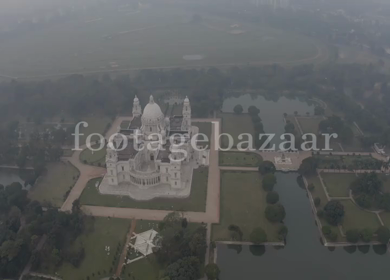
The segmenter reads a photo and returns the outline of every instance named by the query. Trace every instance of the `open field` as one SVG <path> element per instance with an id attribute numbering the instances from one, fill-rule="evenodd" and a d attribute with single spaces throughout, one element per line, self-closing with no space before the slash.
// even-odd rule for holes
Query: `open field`
<path id="1" fill-rule="evenodd" d="M 230 237 L 228 227 L 233 224 L 238 226 L 243 233 L 243 241 L 248 241 L 250 234 L 255 227 L 262 227 L 268 235 L 268 241 L 278 241 L 277 236 L 277 231 L 279 224 L 271 224 L 266 218 L 264 212 L 267 205 L 266 200 L 266 193 L 261 186 L 261 177 L 259 173 L 255 172 L 221 172 L 221 215 L 219 224 L 214 224 L 212 228 L 212 240 L 217 241 L 229 241 Z"/>
<path id="2" fill-rule="evenodd" d="M 197 23 L 191 22 L 193 14 L 172 5 L 165 8 L 153 7 L 129 14 L 117 10 L 103 8 L 94 12 L 87 11 L 81 16 L 72 20 L 34 31 L 3 41 L 0 53 L 0 74 L 13 77 L 46 77 L 76 72 L 80 73 L 112 71 L 127 69 L 212 65 L 228 65 L 254 63 L 308 63 L 320 61 L 328 55 L 325 47 L 315 40 L 306 36 L 250 23 L 240 23 L 241 34 L 232 34 L 231 24 L 238 22 L 227 19 L 202 15 L 202 22 Z M 97 21 L 90 20 L 97 17 L 101 19 Z"/>
<path id="3" fill-rule="evenodd" d="M 241 134 L 246 133 L 253 135 L 254 131 L 253 124 L 251 118 L 248 114 L 223 113 L 218 116 L 222 118 L 222 133 L 230 134 L 233 138 L 233 148 L 239 143 L 246 140 L 246 136 L 244 140 L 238 140 L 238 136 Z M 227 136 L 221 136 L 221 145 L 224 149 L 227 147 L 229 142 Z"/>
<path id="4" fill-rule="evenodd" d="M 382 212 L 380 215 L 380 216 L 382 220 L 385 225 L 386 226 L 390 228 L 390 212 Z"/>
<path id="5" fill-rule="evenodd" d="M 109 118 L 105 116 L 92 116 L 85 118 L 81 121 L 84 121 L 88 123 L 88 127 L 84 128 L 83 125 L 80 125 L 80 134 L 84 134 L 80 136 L 80 146 L 84 145 L 88 136 L 94 133 L 98 133 L 104 136 L 104 134 L 111 122 L 110 118 Z M 96 136 L 90 137 L 93 142 L 100 139 Z"/>
<path id="6" fill-rule="evenodd" d="M 123 246 L 127 232 L 130 226 L 130 221 L 128 220 L 107 218 L 87 218 L 89 223 L 93 223 L 90 230 L 88 230 L 76 239 L 73 246 L 80 246 L 81 243 L 85 250 L 85 256 L 79 268 L 75 268 L 70 264 L 65 262 L 56 271 L 61 278 L 65 279 L 72 279 L 76 280 L 89 279 L 93 280 L 111 276 L 115 271 L 117 263 L 115 260 L 119 255 Z M 110 255 L 105 250 L 106 245 L 110 247 Z M 118 244 L 120 244 L 119 250 L 117 254 Z"/>
<path id="7" fill-rule="evenodd" d="M 89 181 L 80 198 L 81 205 L 105 206 L 109 207 L 132 208 L 166 210 L 184 211 L 205 212 L 207 192 L 208 172 L 207 168 L 194 169 L 193 179 L 190 197 L 183 199 L 168 199 L 160 198 L 147 201 L 136 201 L 127 196 L 101 195 L 95 186 L 96 181 L 102 180 L 98 178 Z"/>
<path id="8" fill-rule="evenodd" d="M 79 171 L 71 164 L 67 162 L 58 162 L 54 163 L 50 163 L 47 167 L 47 172 L 39 178 L 35 184 L 31 189 L 29 193 L 29 199 L 36 200 L 42 203 L 48 203 L 55 207 L 61 207 L 65 199 L 64 198 L 65 194 L 72 188 L 76 181 L 79 175 Z"/>
<path id="9" fill-rule="evenodd" d="M 321 176 L 322 177 L 329 194 L 329 196 L 334 197 L 349 197 L 349 191 L 351 183 L 355 181 L 358 178 L 353 174 L 344 174 L 326 173 L 322 173 Z"/>
<path id="10" fill-rule="evenodd" d="M 321 117 L 297 117 L 297 119 L 299 122 L 304 133 L 312 133 L 316 134 L 318 133 L 319 123 L 324 119 Z"/>
<path id="11" fill-rule="evenodd" d="M 344 206 L 345 213 L 342 224 L 343 228 L 345 232 L 350 229 L 360 229 L 369 228 L 374 231 L 381 225 L 376 215 L 372 213 L 367 212 L 361 209 L 350 200 L 346 200 L 344 201 L 340 201 Z"/>
<path id="12" fill-rule="evenodd" d="M 222 166 L 227 166 L 258 167 L 259 165 L 263 160 L 260 155 L 254 153 L 234 152 L 220 152 L 219 155 L 219 165 Z"/>
<path id="13" fill-rule="evenodd" d="M 104 148 L 98 151 L 93 151 L 87 148 L 81 152 L 79 157 L 80 161 L 86 164 L 88 164 L 98 166 L 104 166 L 105 164 L 106 150 L 106 148 Z M 100 144 L 96 145 L 93 145 L 92 148 L 94 149 L 98 149 L 100 145 Z"/>

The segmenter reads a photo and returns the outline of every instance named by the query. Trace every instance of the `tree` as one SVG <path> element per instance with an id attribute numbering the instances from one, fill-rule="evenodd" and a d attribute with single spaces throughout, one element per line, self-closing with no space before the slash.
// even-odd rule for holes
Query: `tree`
<path id="1" fill-rule="evenodd" d="M 288 231 L 288 230 L 287 226 L 283 225 L 281 225 L 278 230 L 278 238 L 279 240 L 283 240 L 287 237 Z"/>
<path id="2" fill-rule="evenodd" d="M 325 110 L 324 108 L 320 106 L 316 106 L 314 110 L 314 114 L 317 116 L 323 115 L 325 114 Z"/>
<path id="3" fill-rule="evenodd" d="M 363 241 L 367 243 L 372 241 L 373 233 L 373 231 L 371 229 L 367 228 L 364 229 L 360 231 L 360 236 L 362 240 Z"/>
<path id="4" fill-rule="evenodd" d="M 371 208 L 372 203 L 371 202 L 371 197 L 367 196 L 369 195 L 362 194 L 360 195 L 359 196 L 355 198 L 356 203 L 361 207 L 364 208 Z"/>
<path id="5" fill-rule="evenodd" d="M 313 183 L 309 183 L 308 188 L 308 189 L 310 192 L 314 191 L 315 187 Z"/>
<path id="6" fill-rule="evenodd" d="M 274 204 L 278 202 L 279 200 L 279 196 L 277 192 L 273 191 L 272 191 L 268 193 L 267 194 L 266 199 L 267 203 L 272 204 Z"/>
<path id="7" fill-rule="evenodd" d="M 268 205 L 265 210 L 265 215 L 267 219 L 271 222 L 280 222 L 284 219 L 286 214 L 285 209 L 282 204 L 276 204 L 274 205 Z"/>
<path id="8" fill-rule="evenodd" d="M 383 209 L 388 212 L 390 212 L 390 193 L 384 193 L 380 198 L 379 204 L 381 209 Z"/>
<path id="9" fill-rule="evenodd" d="M 253 230 L 250 235 L 250 241 L 255 244 L 258 245 L 267 241 L 267 235 L 263 229 L 259 227 Z"/>
<path id="10" fill-rule="evenodd" d="M 336 200 L 332 200 L 325 205 L 324 210 L 324 216 L 328 223 L 332 225 L 337 226 L 341 221 L 344 216 L 344 207 L 340 202 Z"/>
<path id="11" fill-rule="evenodd" d="M 267 173 L 263 178 L 262 182 L 262 186 L 265 191 L 269 192 L 273 190 L 274 186 L 276 183 L 276 178 L 274 174 L 270 173 Z"/>
<path id="12" fill-rule="evenodd" d="M 241 114 L 243 111 L 243 107 L 240 105 L 236 105 L 233 110 L 234 110 L 234 113 L 237 114 Z"/>
<path id="13" fill-rule="evenodd" d="M 209 263 L 205 268 L 205 273 L 207 277 L 208 280 L 218 280 L 219 278 L 220 270 L 216 263 Z"/>
<path id="14" fill-rule="evenodd" d="M 384 244 L 387 244 L 389 242 L 390 236 L 390 232 L 389 228 L 385 227 L 386 226 L 382 226 L 378 228 L 376 232 L 379 243 L 380 242 Z"/>
<path id="15" fill-rule="evenodd" d="M 311 157 L 303 160 L 298 170 L 298 173 L 301 175 L 306 176 L 315 174 L 318 166 L 318 159 L 313 157 Z"/>
<path id="16" fill-rule="evenodd" d="M 181 259 L 180 259 L 173 263 L 168 266 L 165 272 L 165 276 L 169 277 L 170 280 L 184 280 L 182 279 L 191 280 L 195 280 L 199 279 L 200 275 L 200 262 L 198 258 L 194 257 L 186 257 Z"/>
<path id="17" fill-rule="evenodd" d="M 354 194 L 365 194 L 369 196 L 373 196 L 377 194 L 381 191 L 382 186 L 382 182 L 381 181 L 376 173 L 372 172 L 373 173 L 366 173 L 362 174 L 351 184 L 351 188 Z"/>
<path id="18" fill-rule="evenodd" d="M 249 115 L 253 116 L 257 116 L 260 112 L 260 110 L 256 107 L 252 105 L 252 106 L 249 107 L 248 110 Z"/>
<path id="19" fill-rule="evenodd" d="M 274 174 L 276 172 L 276 168 L 274 164 L 270 161 L 264 161 L 260 163 L 259 168 L 259 172 L 263 175 L 270 173 Z"/>
<path id="20" fill-rule="evenodd" d="M 355 243 L 357 243 L 358 242 L 360 237 L 359 230 L 355 229 L 349 229 L 351 230 L 347 230 L 346 234 L 346 238 L 348 242 Z"/>
<path id="21" fill-rule="evenodd" d="M 321 199 L 318 197 L 317 197 L 314 199 L 314 203 L 317 208 L 321 203 Z"/>

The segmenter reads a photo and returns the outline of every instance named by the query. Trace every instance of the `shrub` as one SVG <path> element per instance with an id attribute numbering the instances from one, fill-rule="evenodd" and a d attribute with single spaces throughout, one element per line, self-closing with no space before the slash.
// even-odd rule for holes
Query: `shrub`
<path id="1" fill-rule="evenodd" d="M 380 226 L 376 232 L 378 239 L 378 241 L 384 244 L 387 244 L 389 242 L 390 236 L 390 232 L 389 228 L 385 227 L 386 226 Z"/>
<path id="2" fill-rule="evenodd" d="M 263 229 L 259 227 L 260 228 L 256 228 L 251 232 L 250 237 L 250 241 L 257 245 L 263 243 L 267 241 L 267 235 Z"/>
<path id="3" fill-rule="evenodd" d="M 277 192 L 273 191 L 267 194 L 266 199 L 267 203 L 272 204 L 274 204 L 278 202 L 279 200 L 279 196 Z"/>
<path id="4" fill-rule="evenodd" d="M 329 236 L 330 235 L 332 231 L 330 227 L 330 226 L 325 225 L 325 226 L 322 227 L 322 232 L 325 236 Z"/>
<path id="5" fill-rule="evenodd" d="M 276 182 L 276 178 L 274 174 L 270 173 L 264 176 L 262 182 L 263 189 L 268 192 L 272 191 Z"/>
<path id="6" fill-rule="evenodd" d="M 324 210 L 324 216 L 328 223 L 335 226 L 339 224 L 344 216 L 344 207 L 339 201 L 333 200 L 332 200 L 325 205 Z"/>
<path id="7" fill-rule="evenodd" d="M 236 105 L 233 110 L 234 110 L 234 113 L 239 114 L 241 114 L 243 111 L 243 107 L 240 105 Z"/>
<path id="8" fill-rule="evenodd" d="M 357 243 L 359 241 L 360 235 L 358 230 L 356 229 L 351 229 L 346 232 L 346 237 L 347 241 L 353 243 Z"/>
<path id="9" fill-rule="evenodd" d="M 362 240 L 362 241 L 367 242 L 367 243 L 372 241 L 373 233 L 371 229 L 367 228 L 364 229 L 360 231 L 360 236 Z"/>
<path id="10" fill-rule="evenodd" d="M 287 226 L 283 225 L 282 224 L 279 228 L 278 232 L 278 236 L 279 240 L 284 240 L 286 237 L 288 233 L 288 229 Z"/>
<path id="11" fill-rule="evenodd" d="M 280 204 L 276 204 L 274 205 L 270 205 L 266 207 L 265 211 L 265 215 L 267 219 L 271 222 L 280 222 L 284 219 L 286 214 L 285 211 L 284 206 Z"/>
<path id="12" fill-rule="evenodd" d="M 315 188 L 315 187 L 313 183 L 311 183 L 308 185 L 308 189 L 311 193 Z"/>

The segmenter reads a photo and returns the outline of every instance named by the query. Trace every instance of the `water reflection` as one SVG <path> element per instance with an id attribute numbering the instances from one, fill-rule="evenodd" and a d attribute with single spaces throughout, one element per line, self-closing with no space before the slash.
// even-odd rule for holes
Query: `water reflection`
<path id="1" fill-rule="evenodd" d="M 342 248 L 347 252 L 347 253 L 352 254 L 356 252 L 357 248 L 357 246 L 346 246 Z"/>
<path id="2" fill-rule="evenodd" d="M 358 245 L 358 250 L 364 254 L 367 254 L 370 250 L 370 246 L 368 245 L 360 245 L 359 247 Z"/>
<path id="3" fill-rule="evenodd" d="M 266 251 L 266 247 L 264 246 L 259 246 L 251 245 L 253 246 L 249 246 L 249 250 L 252 254 L 253 255 L 258 257 L 264 255 L 264 254 Z"/>

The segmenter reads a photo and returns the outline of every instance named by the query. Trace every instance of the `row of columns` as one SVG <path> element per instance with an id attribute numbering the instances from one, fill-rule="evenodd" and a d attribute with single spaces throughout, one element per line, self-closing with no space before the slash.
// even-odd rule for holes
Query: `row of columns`
<path id="1" fill-rule="evenodd" d="M 139 185 L 154 185 L 160 183 L 160 178 L 159 176 L 154 178 L 150 178 L 144 179 L 137 178 L 133 176 L 130 176 L 132 182 Z"/>

